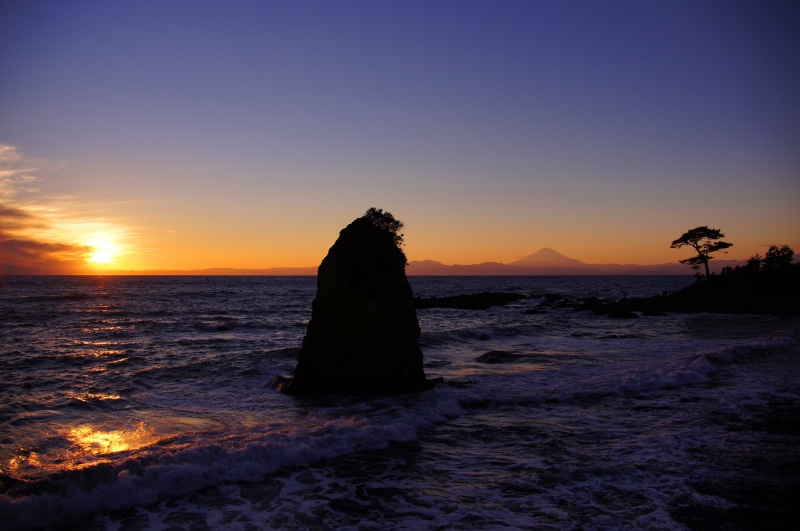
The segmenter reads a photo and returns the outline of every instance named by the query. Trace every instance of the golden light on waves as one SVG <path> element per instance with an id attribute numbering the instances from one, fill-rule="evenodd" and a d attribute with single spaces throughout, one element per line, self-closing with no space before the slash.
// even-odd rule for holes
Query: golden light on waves
<path id="1" fill-rule="evenodd" d="M 0 474 L 8 474 L 31 477 L 59 470 L 76 470 L 109 461 L 111 454 L 138 449 L 158 442 L 162 437 L 156 435 L 154 428 L 148 426 L 142 421 L 131 429 L 105 430 L 86 426 L 78 426 L 62 432 L 64 438 L 72 444 L 67 448 L 55 448 L 41 454 L 22 447 L 11 455 L 6 456 L 0 463 Z M 109 397 L 116 398 L 115 394 Z"/>
<path id="2" fill-rule="evenodd" d="M 98 455 L 107 454 L 129 450 L 134 450 L 158 441 L 152 428 L 147 428 L 144 423 L 139 423 L 135 430 L 124 430 L 100 431 L 87 426 L 71 429 L 67 436 L 70 441 L 87 453 Z"/>

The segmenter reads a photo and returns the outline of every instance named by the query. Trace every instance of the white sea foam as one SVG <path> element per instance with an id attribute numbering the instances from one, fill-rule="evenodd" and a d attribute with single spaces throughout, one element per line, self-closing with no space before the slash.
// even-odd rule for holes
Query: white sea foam
<path id="1" fill-rule="evenodd" d="M 785 351 L 798 345 L 795 336 L 790 332 L 785 332 L 770 340 L 729 345 L 720 349 L 703 351 L 687 356 L 679 352 L 655 358 L 647 358 L 602 364 L 589 368 L 571 369 L 567 367 L 560 367 L 549 370 L 529 370 L 525 368 L 503 375 L 503 386 L 492 385 L 497 375 L 490 373 L 473 374 L 469 378 L 469 385 L 458 395 L 463 405 L 487 404 L 520 404 L 595 398 L 623 393 L 670 389 L 684 386 L 710 383 L 713 374 L 719 371 L 718 363 L 739 363 Z"/>
<path id="2" fill-rule="evenodd" d="M 797 345 L 797 339 L 794 333 L 790 331 L 784 331 L 772 339 L 728 346 L 721 349 L 700 352 L 696 356 L 708 358 L 712 360 L 730 363 L 745 362 L 752 359 L 766 356 L 784 351 Z"/>
<path id="3" fill-rule="evenodd" d="M 385 448 L 389 443 L 415 440 L 418 430 L 459 414 L 460 409 L 451 391 L 446 388 L 438 388 L 414 399 L 392 398 L 379 399 L 355 408 L 355 414 L 331 418 L 327 415 L 306 417 L 295 426 L 259 427 L 236 432 L 188 435 L 175 438 L 132 454 L 120 455 L 113 466 L 68 473 L 58 494 L 37 494 L 13 499 L 7 495 L 0 496 L 0 519 L 9 530 L 31 527 L 44 527 L 102 510 L 149 504 L 167 497 L 184 496 L 201 487 L 227 482 L 255 481 L 285 466 L 302 466 L 320 460 L 360 451 Z M 90 480 L 97 485 L 84 490 L 78 486 Z"/>

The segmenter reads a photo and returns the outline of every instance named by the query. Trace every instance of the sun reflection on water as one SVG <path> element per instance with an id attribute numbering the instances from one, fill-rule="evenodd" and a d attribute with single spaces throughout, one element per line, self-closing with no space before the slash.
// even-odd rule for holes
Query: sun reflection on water
<path id="1" fill-rule="evenodd" d="M 13 458 L 8 461 L 8 464 L 5 470 L 0 469 L 0 473 L 8 473 L 13 475 L 23 466 L 34 467 L 41 467 L 42 463 L 40 462 L 38 454 L 35 452 L 27 452 L 26 455 L 20 455 Z"/>
<path id="2" fill-rule="evenodd" d="M 134 450 L 156 442 L 157 438 L 152 428 L 147 427 L 141 421 L 134 430 L 119 429 L 121 430 L 104 431 L 96 430 L 88 426 L 78 427 L 69 431 L 67 437 L 72 443 L 81 448 L 84 452 L 96 455 L 107 454 L 129 450 Z"/>
<path id="3" fill-rule="evenodd" d="M 44 474 L 60 470 L 78 470 L 105 462 L 110 462 L 111 455 L 119 452 L 136 450 L 163 440 L 164 435 L 156 435 L 156 429 L 140 421 L 136 426 L 130 429 L 106 430 L 85 425 L 66 429 L 57 436 L 48 439 L 45 446 L 34 450 L 30 447 L 26 448 L 21 446 L 11 455 L 4 456 L 0 461 L 0 474 L 6 474 L 15 477 L 40 477 Z M 116 395 L 94 395 L 107 399 L 116 399 Z M 60 439 L 66 446 L 57 443 Z"/>

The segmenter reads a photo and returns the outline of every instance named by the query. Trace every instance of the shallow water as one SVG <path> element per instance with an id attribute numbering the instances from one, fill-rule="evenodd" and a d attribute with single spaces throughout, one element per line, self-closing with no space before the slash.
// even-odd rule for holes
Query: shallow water
<path id="1" fill-rule="evenodd" d="M 703 528 L 699 514 L 734 514 L 743 504 L 729 486 L 759 479 L 780 486 L 785 460 L 796 460 L 797 434 L 768 420 L 769 410 L 799 403 L 798 320 L 765 316 L 677 315 L 620 320 L 552 306 L 535 315 L 523 311 L 545 304 L 540 297 L 485 311 L 434 309 L 419 311 L 426 374 L 446 379 L 432 391 L 404 396 L 296 398 L 274 393 L 268 381 L 292 370 L 315 291 L 315 278 L 269 277 L 8 277 L 0 292 L 0 466 L 4 494 L 0 495 L 0 519 L 9 529 L 74 525 L 96 529 L 420 528 L 643 529 Z M 693 280 L 687 277 L 411 277 L 415 294 L 425 296 L 508 290 L 529 294 L 557 293 L 570 298 L 640 296 L 676 290 Z M 490 351 L 501 351 L 500 363 L 483 363 L 475 359 Z"/>

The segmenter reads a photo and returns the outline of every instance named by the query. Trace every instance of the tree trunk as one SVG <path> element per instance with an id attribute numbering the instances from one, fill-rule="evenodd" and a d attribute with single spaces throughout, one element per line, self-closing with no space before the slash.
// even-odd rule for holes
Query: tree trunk
<path id="1" fill-rule="evenodd" d="M 709 280 L 710 278 L 710 272 L 708 262 L 708 260 L 705 260 L 704 263 L 706 274 L 706 280 Z"/>

